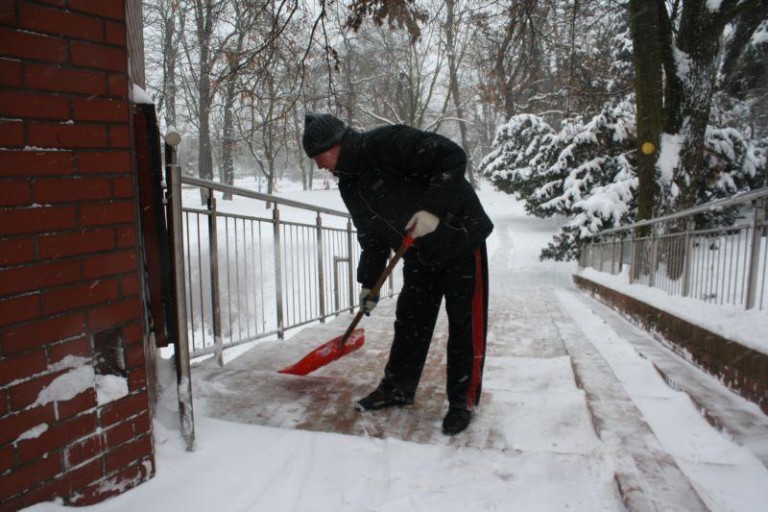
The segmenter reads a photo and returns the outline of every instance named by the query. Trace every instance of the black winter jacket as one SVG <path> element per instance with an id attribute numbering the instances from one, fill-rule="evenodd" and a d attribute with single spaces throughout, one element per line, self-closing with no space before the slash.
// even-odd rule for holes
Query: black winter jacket
<path id="1" fill-rule="evenodd" d="M 370 288 L 384 268 L 391 249 L 398 249 L 405 234 L 405 225 L 416 211 L 426 210 L 436 215 L 441 221 L 434 232 L 418 239 L 416 244 L 405 255 L 406 260 L 416 258 L 423 264 L 439 267 L 447 264 L 477 247 L 492 231 L 493 225 L 468 181 L 464 177 L 466 166 L 466 155 L 458 145 L 442 136 L 401 125 L 383 127 L 364 132 L 348 129 L 344 136 L 335 172 L 339 179 L 339 189 L 357 230 L 362 251 L 357 274 L 358 281 L 365 287 Z"/>

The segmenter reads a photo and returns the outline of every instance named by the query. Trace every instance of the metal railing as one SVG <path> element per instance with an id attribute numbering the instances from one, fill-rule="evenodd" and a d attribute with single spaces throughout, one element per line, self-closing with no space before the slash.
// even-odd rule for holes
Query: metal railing
<path id="1" fill-rule="evenodd" d="M 286 330 L 325 320 L 346 311 L 353 311 L 359 304 L 356 279 L 356 265 L 359 249 L 349 213 L 307 204 L 249 190 L 181 175 L 179 166 L 171 169 L 169 203 L 180 198 L 184 206 L 168 209 L 180 216 L 172 224 L 182 230 L 183 249 L 174 259 L 184 269 L 187 339 L 191 358 L 214 353 L 221 364 L 223 349 L 264 338 L 283 338 Z M 382 290 L 382 296 L 393 296 L 396 284 L 394 273 Z M 200 202 L 201 188 L 208 199 L 205 206 L 195 207 L 186 203 Z M 220 201 L 217 196 L 230 193 L 234 201 Z M 252 215 L 244 212 L 263 211 L 264 215 Z M 313 223 L 305 220 L 314 215 Z"/>
<path id="2" fill-rule="evenodd" d="M 768 223 L 765 218 L 768 205 L 768 188 L 762 188 L 730 198 L 713 202 L 674 214 L 599 232 L 587 239 L 582 247 L 579 266 L 613 274 L 628 272 L 629 283 L 637 283 L 665 290 L 668 294 L 694 298 L 711 303 L 735 305 L 768 312 Z M 703 215 L 722 211 L 729 209 L 738 216 L 735 224 L 712 228 L 697 228 L 697 220 Z"/>

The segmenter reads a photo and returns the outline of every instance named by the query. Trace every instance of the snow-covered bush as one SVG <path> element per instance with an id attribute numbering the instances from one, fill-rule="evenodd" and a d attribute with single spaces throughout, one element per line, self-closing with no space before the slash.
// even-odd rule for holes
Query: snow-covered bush
<path id="1" fill-rule="evenodd" d="M 493 150 L 481 163 L 481 170 L 499 189 L 514 194 L 526 203 L 527 212 L 543 217 L 561 214 L 570 218 L 553 242 L 542 253 L 542 257 L 560 260 L 577 257 L 579 240 L 588 234 L 623 223 L 634 215 L 634 190 L 638 187 L 634 170 L 635 122 L 634 102 L 626 100 L 607 107 L 587 122 L 574 118 L 566 120 L 558 133 L 537 116 L 529 115 L 515 116 L 505 125 L 498 129 Z"/>
<path id="2" fill-rule="evenodd" d="M 541 253 L 542 258 L 561 260 L 578 258 L 581 239 L 601 230 L 634 222 L 636 214 L 636 192 L 638 185 L 635 163 L 636 127 L 634 96 L 605 107 L 602 112 L 585 122 L 577 117 L 566 120 L 557 132 L 540 117 L 530 114 L 517 115 L 498 129 L 492 150 L 480 164 L 480 171 L 498 188 L 524 201 L 527 212 L 542 217 L 565 215 L 567 219 L 561 230 Z M 766 173 L 768 141 L 748 139 L 727 115 L 723 114 L 712 118 L 718 125 L 707 128 L 703 165 L 707 170 L 708 179 L 698 192 L 698 204 L 764 185 Z M 673 205 L 679 190 L 671 177 L 679 149 L 677 135 L 663 134 L 657 177 L 660 195 L 657 199 L 659 205 Z M 726 210 L 702 216 L 698 221 L 707 226 L 733 223 L 738 210 Z"/>

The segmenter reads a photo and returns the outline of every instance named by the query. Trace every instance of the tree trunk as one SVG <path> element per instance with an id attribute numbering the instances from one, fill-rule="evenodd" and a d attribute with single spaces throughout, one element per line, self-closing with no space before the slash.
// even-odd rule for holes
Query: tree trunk
<path id="1" fill-rule="evenodd" d="M 477 187 L 475 180 L 471 157 L 469 150 L 469 144 L 463 109 L 461 101 L 458 74 L 458 68 L 459 60 L 456 55 L 457 51 L 455 37 L 457 27 L 455 19 L 455 0 L 445 0 L 445 4 L 447 9 L 445 27 L 447 52 L 448 56 L 449 80 L 450 92 L 459 126 L 461 141 L 461 146 L 466 149 L 467 159 L 467 177 L 473 187 Z"/>
<path id="2" fill-rule="evenodd" d="M 225 97 L 224 112 L 223 137 L 222 146 L 221 179 L 223 183 L 230 185 L 234 185 L 234 153 L 236 146 L 236 140 L 234 136 L 234 122 L 233 109 L 235 98 L 235 87 L 236 77 L 234 74 L 228 81 Z M 223 200 L 232 200 L 232 194 L 228 192 L 223 194 Z"/>
<path id="3" fill-rule="evenodd" d="M 655 0 L 631 0 L 629 4 L 634 50 L 635 86 L 637 109 L 637 171 L 639 184 L 638 197 L 638 219 L 647 219 L 653 217 L 658 189 L 656 177 L 656 162 L 658 157 L 663 120 L 663 93 L 662 74 L 661 29 L 658 9 L 664 7 Z"/>

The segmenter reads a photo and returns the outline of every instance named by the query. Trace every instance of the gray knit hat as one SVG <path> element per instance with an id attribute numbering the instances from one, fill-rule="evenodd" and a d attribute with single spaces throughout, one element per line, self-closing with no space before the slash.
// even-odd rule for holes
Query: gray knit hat
<path id="1" fill-rule="evenodd" d="M 305 125 L 302 142 L 305 151 L 308 156 L 312 158 L 330 149 L 335 145 L 340 144 L 346 129 L 344 122 L 329 114 L 323 114 L 307 113 L 305 116 Z"/>

